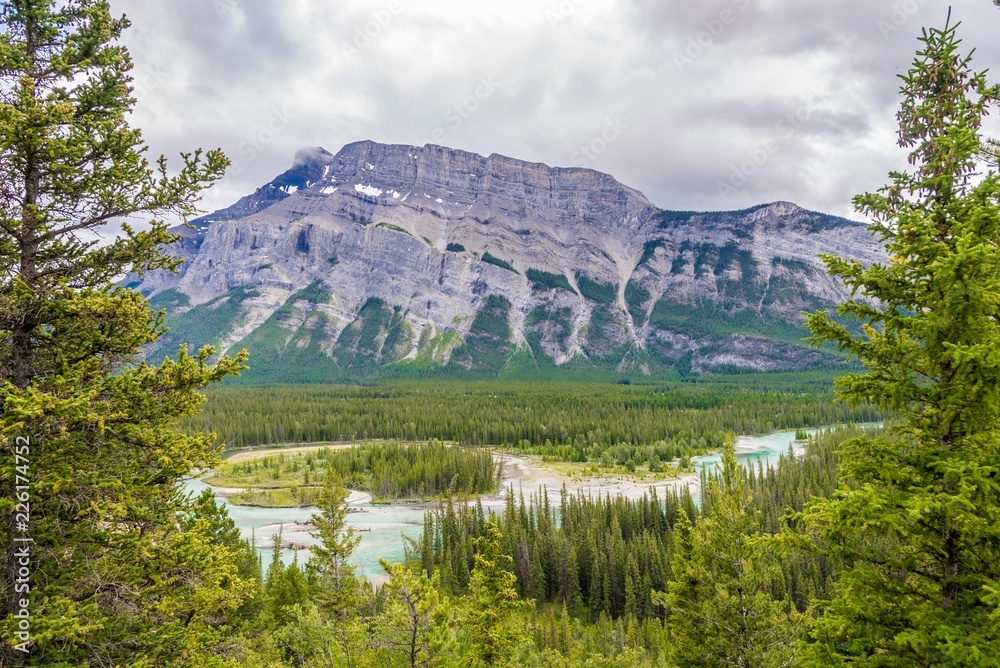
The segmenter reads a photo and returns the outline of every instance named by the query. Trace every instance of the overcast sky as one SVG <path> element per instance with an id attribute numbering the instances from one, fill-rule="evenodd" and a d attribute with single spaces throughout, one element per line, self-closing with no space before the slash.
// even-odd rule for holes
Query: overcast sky
<path id="1" fill-rule="evenodd" d="M 127 14 L 134 24 L 124 37 L 134 59 L 138 104 L 133 118 L 154 154 L 220 146 L 234 162 L 230 177 L 207 193 L 202 208 L 212 210 L 228 205 L 288 168 L 298 148 L 319 145 L 334 153 L 347 143 L 363 139 L 419 145 L 435 143 L 487 155 L 497 153 L 556 166 L 589 167 L 609 173 L 666 209 L 730 210 L 785 199 L 809 208 L 852 217 L 852 195 L 884 184 L 888 170 L 903 165 L 894 135 L 899 80 L 913 59 L 922 27 L 943 25 L 949 2 L 938 0 L 388 0 L 110 0 L 114 12 Z M 1000 11 L 991 0 L 949 0 L 967 49 L 977 48 L 974 65 L 1000 73 Z"/>

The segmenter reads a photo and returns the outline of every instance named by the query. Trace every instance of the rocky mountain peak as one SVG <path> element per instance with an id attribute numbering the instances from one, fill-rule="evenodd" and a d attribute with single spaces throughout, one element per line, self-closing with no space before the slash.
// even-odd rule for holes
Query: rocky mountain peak
<path id="1" fill-rule="evenodd" d="M 293 165 L 293 169 L 300 167 L 308 167 L 315 164 L 322 166 L 330 165 L 335 156 L 325 149 L 321 147 L 308 147 L 299 150 L 294 157 Z"/>
<path id="2" fill-rule="evenodd" d="M 785 201 L 778 201 L 768 205 L 768 207 L 778 215 L 791 215 L 803 211 L 803 208 L 791 202 Z"/>
<path id="3" fill-rule="evenodd" d="M 291 168 L 235 204 L 201 219 L 197 230 L 188 231 L 177 252 L 188 259 L 180 276 L 152 273 L 139 284 L 156 305 L 172 309 L 170 345 L 196 335 L 196 344 L 252 348 L 262 375 L 350 381 L 387 365 L 397 370 L 458 367 L 472 373 L 496 374 L 509 366 L 558 369 L 570 362 L 623 372 L 653 373 L 674 366 L 689 370 L 802 368 L 826 359 L 801 344 L 800 311 L 834 304 L 845 296 L 843 287 L 826 274 L 817 254 L 832 250 L 868 263 L 884 256 L 863 225 L 778 201 L 741 211 L 673 212 L 657 208 L 643 194 L 591 169 L 553 167 L 494 154 L 487 157 L 438 145 L 414 146 L 362 141 L 346 145 L 334 155 L 319 146 L 298 151 Z"/>

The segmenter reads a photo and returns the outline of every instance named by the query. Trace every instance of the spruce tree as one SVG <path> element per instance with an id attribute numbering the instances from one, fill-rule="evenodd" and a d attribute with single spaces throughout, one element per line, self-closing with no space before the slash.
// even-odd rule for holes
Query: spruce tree
<path id="1" fill-rule="evenodd" d="M 5 453 L 0 475 L 5 523 L 0 608 L 5 633 L 0 648 L 0 666 L 21 659 L 33 665 L 213 665 L 229 616 L 252 593 L 253 583 L 239 575 L 237 550 L 219 544 L 212 518 L 201 518 L 179 489 L 182 478 L 214 461 L 213 439 L 207 435 L 183 436 L 170 428 L 178 419 L 193 415 L 202 399 L 196 390 L 240 370 L 243 357 L 210 363 L 211 348 L 155 364 L 142 361 L 141 350 L 163 333 L 162 315 L 151 313 L 143 296 L 116 283 L 127 274 L 177 266 L 161 249 L 173 241 L 162 217 L 192 217 L 200 190 L 222 175 L 228 161 L 217 151 L 183 154 L 180 170 L 170 173 L 163 157 L 151 167 L 140 133 L 126 123 L 132 104 L 129 54 L 117 41 L 129 22 L 111 15 L 107 2 L 96 0 L 13 0 L 0 3 L 0 304 L 0 431 Z M 30 656 L 13 648 L 14 614 L 23 595 L 15 590 L 19 564 L 14 539 L 32 538 Z M 29 442 L 30 483 L 18 482 L 13 465 L 18 439 Z M 27 533 L 14 522 L 15 494 L 24 491 L 32 517 Z M 109 222 L 131 219 L 149 224 L 143 232 L 126 225 L 118 236 L 103 229 Z"/>
<path id="2" fill-rule="evenodd" d="M 318 542 L 312 549 L 310 567 L 316 574 L 319 587 L 318 599 L 323 610 L 334 617 L 350 616 L 359 602 L 360 592 L 359 584 L 352 565 L 348 561 L 361 539 L 346 523 L 348 490 L 342 486 L 335 474 L 331 472 L 326 475 L 323 488 L 317 501 L 317 507 L 321 513 L 311 516 Z"/>
<path id="3" fill-rule="evenodd" d="M 347 500 L 349 493 L 335 473 L 328 471 L 316 505 L 321 513 L 312 515 L 312 522 L 316 528 L 315 535 L 319 542 L 311 548 L 312 556 L 308 567 L 317 585 L 314 598 L 319 610 L 322 625 L 334 640 L 334 644 L 342 655 L 343 665 L 354 666 L 365 634 L 360 622 L 358 609 L 363 600 L 361 582 L 349 560 L 361 539 L 346 523 L 348 509 Z"/>
<path id="4" fill-rule="evenodd" d="M 382 559 L 381 564 L 390 578 L 383 588 L 386 599 L 383 609 L 373 623 L 374 639 L 373 645 L 379 653 L 389 659 L 384 665 L 403 666 L 410 668 L 429 668 L 433 666 L 441 666 L 454 650 L 454 633 L 451 628 L 452 617 L 450 601 L 442 595 L 438 577 L 430 578 L 424 573 L 415 573 L 403 564 L 390 565 Z"/>
<path id="5" fill-rule="evenodd" d="M 898 666 L 937 665 L 967 666 L 998 665 L 1000 641 L 996 594 L 1000 580 L 1000 207 L 1000 178 L 982 164 L 981 122 L 1000 95 L 983 73 L 974 72 L 952 25 L 923 32 L 921 49 L 908 73 L 902 76 L 899 145 L 910 150 L 908 171 L 893 172 L 886 188 L 855 198 L 857 209 L 872 219 L 871 229 L 884 243 L 890 259 L 869 267 L 832 256 L 823 257 L 831 274 L 842 278 L 856 296 L 839 307 L 839 315 L 861 321 L 865 330 L 859 335 L 821 312 L 808 316 L 814 343 L 832 342 L 867 368 L 838 381 L 839 394 L 851 403 L 869 402 L 900 417 L 886 437 L 850 440 L 841 451 L 842 485 L 833 498 L 812 503 L 804 515 L 818 542 L 844 569 L 809 636 L 807 655 L 810 665 Z"/>
<path id="6" fill-rule="evenodd" d="M 518 614 L 527 612 L 531 605 L 519 599 L 515 586 L 516 576 L 509 570 L 512 560 L 502 549 L 504 536 L 494 521 L 487 521 L 483 528 L 483 534 L 475 540 L 476 552 L 464 622 L 462 629 L 466 635 L 466 644 L 472 666 L 506 666 L 516 647 L 520 635 L 516 627 Z"/>
<path id="7" fill-rule="evenodd" d="M 754 507 L 746 470 L 735 461 L 734 440 L 729 438 L 723 451 L 721 476 L 710 476 L 704 489 L 704 498 L 711 501 L 711 511 L 693 526 L 684 513 L 679 514 L 672 565 L 673 576 L 666 593 L 653 593 L 654 603 L 665 607 L 667 628 L 674 651 L 673 661 L 680 667 L 731 666 L 738 668 L 774 668 L 793 665 L 797 637 L 802 626 L 801 616 L 788 601 L 774 595 L 783 589 L 782 573 L 766 536 L 760 535 L 760 511 Z"/>

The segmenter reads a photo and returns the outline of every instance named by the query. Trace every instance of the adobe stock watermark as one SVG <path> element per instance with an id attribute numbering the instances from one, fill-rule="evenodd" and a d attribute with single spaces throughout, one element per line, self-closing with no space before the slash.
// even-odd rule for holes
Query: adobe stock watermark
<path id="1" fill-rule="evenodd" d="M 599 134 L 576 150 L 571 157 L 571 164 L 576 167 L 587 168 L 608 150 L 609 146 L 619 139 L 629 127 L 629 126 L 616 117 L 606 119 L 604 126 Z"/>
<path id="2" fill-rule="evenodd" d="M 13 635 L 18 642 L 12 643 L 15 650 L 26 655 L 30 652 L 31 634 L 31 604 L 30 600 L 31 578 L 33 568 L 32 549 L 34 542 L 30 535 L 31 518 L 30 503 L 30 489 L 32 477 L 32 445 L 28 437 L 16 437 L 14 445 L 14 457 L 15 505 L 11 539 L 11 547 L 16 568 L 13 593 L 17 596 L 13 616 L 16 625 Z"/>
<path id="3" fill-rule="evenodd" d="M 232 159 L 232 164 L 218 184 L 224 187 L 228 186 L 232 178 L 241 174 L 247 165 L 253 162 L 263 150 L 281 134 L 289 128 L 295 116 L 289 109 L 287 102 L 282 108 L 273 108 L 271 118 L 253 134 L 247 137 L 238 146 L 238 157 Z"/>
<path id="4" fill-rule="evenodd" d="M 348 62 L 359 55 L 386 32 L 397 16 L 402 12 L 403 4 L 401 0 L 390 0 L 384 8 L 370 12 L 371 19 L 362 26 L 355 27 L 353 38 L 350 44 L 343 44 L 341 50 L 342 54 Z"/>
<path id="5" fill-rule="evenodd" d="M 723 9 L 717 16 L 702 22 L 704 29 L 689 37 L 683 50 L 675 53 L 673 61 L 679 72 L 692 64 L 714 46 L 717 40 L 727 31 L 728 27 L 736 23 L 739 13 L 746 11 L 751 5 L 750 0 L 732 0 L 733 8 Z"/>
<path id="6" fill-rule="evenodd" d="M 745 159 L 731 166 L 728 181 L 717 181 L 717 191 L 724 201 L 742 188 L 766 165 L 775 154 L 779 152 L 783 143 L 796 135 L 812 117 L 818 105 L 824 100 L 841 91 L 830 82 L 821 87 L 812 89 L 807 100 L 776 122 L 774 126 L 775 136 L 749 150 Z"/>
<path id="7" fill-rule="evenodd" d="M 587 0 L 562 0 L 555 10 L 551 9 L 546 11 L 546 18 L 554 31 L 562 24 L 568 21 Z"/>
<path id="8" fill-rule="evenodd" d="M 243 17 L 241 6 L 243 0 L 212 0 L 212 4 L 219 18 L 225 20 L 232 20 L 241 21 Z"/>
<path id="9" fill-rule="evenodd" d="M 132 81 L 133 95 L 138 99 L 152 93 L 161 87 L 172 75 L 171 69 L 158 62 L 137 72 Z"/>
<path id="10" fill-rule="evenodd" d="M 903 0 L 893 4 L 891 13 L 887 18 L 883 18 L 877 21 L 877 26 L 883 38 L 886 39 L 892 34 L 897 32 L 905 25 L 909 22 L 911 18 L 917 14 L 924 5 L 926 5 L 928 0 Z"/>
<path id="11" fill-rule="evenodd" d="M 491 75 L 484 75 L 479 78 L 478 84 L 472 92 L 461 100 L 445 110 L 442 116 L 443 126 L 439 126 L 432 131 L 428 143 L 441 145 L 451 132 L 458 129 L 481 108 L 483 104 L 503 86 Z"/>

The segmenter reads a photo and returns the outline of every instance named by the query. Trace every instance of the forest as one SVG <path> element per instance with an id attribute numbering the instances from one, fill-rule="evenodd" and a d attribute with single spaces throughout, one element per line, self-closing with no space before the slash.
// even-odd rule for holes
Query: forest
<path id="1" fill-rule="evenodd" d="M 658 384 L 388 384 L 371 387 L 218 387 L 247 368 L 248 356 L 178 346 L 175 355 L 153 363 L 142 352 L 164 335 L 165 316 L 120 280 L 136 272 L 179 270 L 182 260 L 167 256 L 169 217 L 194 218 L 202 192 L 222 178 L 231 161 L 218 150 L 185 152 L 178 164 L 147 161 L 142 134 L 132 126 L 132 57 L 119 39 L 130 25 L 100 0 L 2 2 L 0 42 L 0 321 L 0 428 L 6 459 L 0 473 L 7 524 L 0 588 L 0 666 L 182 668 L 622 667 L 887 667 L 1000 666 L 1000 143 L 985 135 L 984 121 L 1000 100 L 1000 88 L 976 69 L 954 23 L 924 31 L 912 66 L 901 76 L 898 143 L 910 160 L 883 188 L 854 198 L 888 260 L 867 265 L 826 254 L 822 260 L 851 296 L 836 311 L 806 314 L 810 345 L 838 350 L 856 366 L 845 376 L 710 378 Z M 637 499 L 509 488 L 503 512 L 488 514 L 474 495 L 497 484 L 492 449 L 504 446 L 559 460 L 652 465 L 719 448 L 722 462 L 692 487 Z M 220 475 L 316 480 L 312 549 L 285 563 L 279 540 L 266 566 L 210 491 L 194 497 L 183 490 L 191 474 L 216 468 Z M 349 486 L 367 486 L 382 495 L 441 495 L 401 564 L 384 563 L 384 584 L 357 577 L 351 560 L 360 540 L 347 523 Z M 734 433 L 879 420 L 883 428 L 849 426 L 809 439 L 804 456 L 788 456 L 767 470 L 737 464 Z M 425 446 L 389 442 L 258 464 L 220 463 L 224 447 L 366 440 L 438 440 Z M 104 237 L 109 222 L 133 218 L 150 222 Z"/>
<path id="2" fill-rule="evenodd" d="M 180 424 L 185 433 L 215 432 L 224 448 L 235 449 L 275 443 L 346 442 L 373 439 L 426 440 L 435 439 L 471 446 L 505 446 L 576 462 L 599 458 L 606 447 L 619 445 L 642 446 L 663 442 L 672 453 L 691 455 L 720 448 L 724 432 L 751 434 L 851 422 L 874 422 L 883 418 L 883 412 L 869 404 L 851 405 L 835 401 L 830 389 L 834 376 L 813 373 L 735 377 L 700 383 L 533 382 L 519 381 L 469 382 L 458 381 L 389 383 L 371 387 L 311 386 L 226 387 L 211 389 L 202 412 Z"/>
<path id="3" fill-rule="evenodd" d="M 370 492 L 377 503 L 401 500 L 430 500 L 446 494 L 457 496 L 472 496 L 495 493 L 501 472 L 491 449 L 453 447 L 432 439 L 428 443 L 404 444 L 393 442 L 372 443 L 339 449 L 325 447 L 302 453 L 277 453 L 240 462 L 224 462 L 216 466 L 205 482 L 217 487 L 242 488 L 247 491 L 230 496 L 230 501 L 237 504 L 268 506 L 312 505 L 326 475 L 332 474 L 338 477 L 346 487 Z"/>
<path id="4" fill-rule="evenodd" d="M 517 578 L 516 589 L 521 596 L 541 604 L 565 605 L 573 617 L 597 622 L 603 614 L 611 619 L 663 618 L 663 610 L 654 604 L 652 592 L 667 590 L 676 542 L 676 529 L 681 513 L 693 524 L 711 515 L 715 495 L 722 493 L 721 472 L 702 472 L 700 488 L 708 491 L 697 503 L 687 487 L 660 498 L 654 493 L 635 501 L 620 497 L 591 498 L 580 493 L 574 495 L 542 489 L 528 495 L 510 490 L 505 511 L 493 519 L 504 537 L 503 549 Z M 837 446 L 847 440 L 880 432 L 846 426 L 810 439 L 803 457 L 783 457 L 775 468 L 733 468 L 730 474 L 742 488 L 755 535 L 773 536 L 800 526 L 794 518 L 812 497 L 829 497 L 837 487 Z M 423 539 L 411 558 L 425 572 L 438 575 L 446 592 L 461 593 L 468 587 L 475 541 L 481 534 L 487 517 L 479 506 L 448 502 L 426 516 Z M 781 571 L 780 594 L 803 613 L 811 600 L 826 592 L 829 565 L 802 553 L 779 555 L 775 547 L 774 558 Z"/>
<path id="5" fill-rule="evenodd" d="M 703 499 L 697 504 L 687 488 L 658 499 L 655 493 L 634 501 L 623 498 L 594 498 L 541 489 L 525 497 L 511 489 L 504 512 L 487 513 L 480 502 L 449 498 L 427 513 L 422 538 L 411 543 L 405 564 L 386 567 L 391 579 L 378 590 L 362 580 L 354 594 L 360 606 L 338 620 L 356 633 L 339 638 L 341 656 L 353 653 L 358 665 L 460 665 L 475 642 L 463 627 L 484 615 L 475 605 L 503 603 L 493 621 L 502 632 L 492 650 L 507 657 L 485 665 L 630 666 L 714 665 L 730 652 L 751 652 L 729 638 L 701 648 L 675 631 L 699 604 L 704 615 L 726 615 L 724 594 L 705 592 L 707 600 L 669 594 L 693 568 L 714 587 L 751 595 L 750 613 L 770 618 L 753 622 L 755 634 L 764 627 L 782 640 L 782 651 L 768 650 L 767 657 L 792 656 L 795 636 L 812 601 L 829 593 L 835 566 L 822 555 L 803 547 L 801 513 L 812 498 L 829 497 L 838 487 L 838 446 L 850 439 L 877 436 L 881 431 L 844 427 L 810 439 L 803 457 L 784 457 L 769 470 L 736 465 L 730 439 L 720 469 L 702 474 Z M 249 570 L 259 592 L 258 606 L 271 614 L 257 613 L 246 641 L 262 657 L 280 660 L 290 652 L 307 665 L 341 665 L 321 662 L 323 648 L 307 645 L 320 620 L 316 602 L 323 600 L 323 567 L 313 562 L 283 564 L 276 553 L 267 569 Z M 232 522 L 218 513 L 214 518 L 235 549 L 244 551 L 242 563 L 254 564 L 253 552 L 235 536 Z M 347 555 L 355 538 L 340 525 L 339 549 Z M 732 544 L 733 530 L 760 537 L 760 541 Z M 326 516 L 343 519 L 344 506 L 322 505 Z M 345 490 L 328 486 L 325 492 L 342 501 Z M 492 593 L 484 591 L 484 571 L 490 573 Z M 210 494 L 199 501 L 212 504 Z M 749 665 L 773 665 L 752 660 Z"/>

